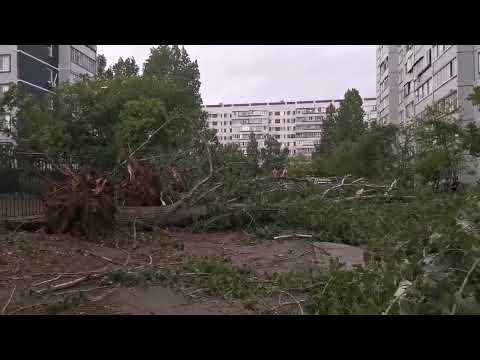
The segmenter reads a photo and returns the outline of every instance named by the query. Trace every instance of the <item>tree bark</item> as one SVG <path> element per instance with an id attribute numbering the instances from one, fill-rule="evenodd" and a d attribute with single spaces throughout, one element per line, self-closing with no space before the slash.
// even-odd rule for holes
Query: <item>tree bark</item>
<path id="1" fill-rule="evenodd" d="M 160 226 L 171 225 L 185 225 L 200 217 L 207 215 L 207 209 L 205 206 L 193 207 L 187 207 L 162 206 L 158 207 L 118 207 L 117 210 L 116 219 L 117 225 L 130 225 L 137 221 L 149 225 L 156 225 Z"/>
<path id="2" fill-rule="evenodd" d="M 207 206 L 189 207 L 167 206 L 160 206 L 158 207 L 117 207 L 116 218 L 116 226 L 131 226 L 134 222 L 138 222 L 138 225 L 157 226 L 166 226 L 170 225 L 180 226 L 184 226 L 199 218 L 207 215 Z M 35 230 L 48 225 L 44 215 L 33 216 L 5 219 L 5 225 L 7 229 L 14 230 Z"/>

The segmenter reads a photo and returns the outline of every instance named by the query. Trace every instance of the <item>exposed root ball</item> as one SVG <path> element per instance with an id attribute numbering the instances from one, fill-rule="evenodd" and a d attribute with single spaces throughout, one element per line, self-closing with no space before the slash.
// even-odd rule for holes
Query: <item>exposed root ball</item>
<path id="1" fill-rule="evenodd" d="M 115 212 L 114 189 L 109 180 L 105 177 L 98 176 L 92 171 L 78 175 L 73 172 L 70 168 L 64 166 L 64 172 L 66 179 L 64 186 L 49 193 L 45 202 L 45 214 L 49 230 L 55 233 L 69 233 L 73 235 L 81 235 L 86 236 L 91 239 L 99 235 L 103 235 L 112 231 L 115 221 Z"/>

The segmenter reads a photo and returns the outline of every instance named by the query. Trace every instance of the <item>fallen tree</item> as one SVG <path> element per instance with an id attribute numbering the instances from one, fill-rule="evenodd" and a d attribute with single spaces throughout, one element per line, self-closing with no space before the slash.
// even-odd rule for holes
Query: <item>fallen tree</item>
<path id="1" fill-rule="evenodd" d="M 55 233 L 70 233 L 73 235 L 83 235 L 90 238 L 97 234 L 112 232 L 115 221 L 115 213 L 114 188 L 110 181 L 107 177 L 98 175 L 95 171 L 91 170 L 84 171 L 78 174 L 68 166 L 63 165 L 58 168 L 66 178 L 63 186 L 52 191 L 46 195 L 45 206 L 45 218 L 49 230 Z"/>
<path id="2" fill-rule="evenodd" d="M 81 235 L 89 238 L 110 233 L 115 225 L 122 226 L 130 226 L 134 224 L 147 227 L 177 225 L 186 225 L 199 218 L 207 215 L 207 206 L 188 206 L 187 201 L 213 176 L 213 166 L 209 146 L 206 146 L 209 163 L 209 174 L 195 185 L 190 191 L 176 194 L 176 202 L 170 198 L 170 205 L 166 204 L 159 189 L 159 181 L 150 169 L 140 165 L 133 159 L 128 160 L 129 179 L 121 183 L 119 191 L 123 194 L 123 203 L 132 204 L 138 206 L 115 206 L 114 187 L 106 176 L 101 176 L 91 170 L 76 173 L 71 167 L 64 165 L 55 167 L 65 176 L 65 183 L 47 194 L 45 204 L 45 211 L 42 215 L 9 219 L 5 221 L 6 227 L 13 230 L 23 229 L 34 230 L 44 227 L 48 232 L 57 233 L 69 233 L 75 236 Z M 176 189 L 185 189 L 185 185 L 179 173 L 174 169 L 170 169 L 176 184 Z M 201 198 L 213 189 L 209 189 L 198 198 Z"/>

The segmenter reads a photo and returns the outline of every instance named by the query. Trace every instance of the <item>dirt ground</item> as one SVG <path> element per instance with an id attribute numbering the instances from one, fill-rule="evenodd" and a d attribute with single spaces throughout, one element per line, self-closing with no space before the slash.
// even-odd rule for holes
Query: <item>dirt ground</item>
<path id="1" fill-rule="evenodd" d="M 238 314 L 252 313 L 240 305 L 222 299 L 204 295 L 202 289 L 189 288 L 139 287 L 134 288 L 105 286 L 96 281 L 100 274 L 121 267 L 141 269 L 151 267 L 173 265 L 180 253 L 197 256 L 217 256 L 230 258 L 235 265 L 247 265 L 260 273 L 300 271 L 310 268 L 327 269 L 331 258 L 336 258 L 348 268 L 353 265 L 363 263 L 363 253 L 361 249 L 340 244 L 322 243 L 313 243 L 297 238 L 292 238 L 251 243 L 247 235 L 239 232 L 195 234 L 177 229 L 137 234 L 134 242 L 131 236 L 120 233 L 104 243 L 95 243 L 62 235 L 48 235 L 41 232 L 35 233 L 24 232 L 0 234 L 0 312 L 7 314 L 136 314 L 203 314 L 207 315 Z M 83 296 L 82 301 L 68 298 L 79 293 Z M 80 281 L 79 285 L 68 286 L 71 281 Z"/>

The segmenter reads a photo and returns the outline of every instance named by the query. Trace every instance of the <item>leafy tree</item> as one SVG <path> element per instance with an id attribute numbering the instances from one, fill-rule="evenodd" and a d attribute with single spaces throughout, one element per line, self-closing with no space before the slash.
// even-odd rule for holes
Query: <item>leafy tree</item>
<path id="1" fill-rule="evenodd" d="M 316 145 L 314 153 L 312 154 L 312 158 L 314 159 L 319 156 L 328 152 L 333 148 L 334 144 L 334 139 L 335 117 L 336 110 L 332 103 L 326 108 L 326 117 L 321 126 L 321 141 L 319 145 Z"/>
<path id="2" fill-rule="evenodd" d="M 21 119 L 29 119 L 22 128 L 20 144 L 32 150 L 48 153 L 52 155 L 78 155 L 93 156 L 98 160 L 113 162 L 117 160 L 123 150 L 134 149 L 142 144 L 152 132 L 159 128 L 166 119 L 173 119 L 170 123 L 153 137 L 137 155 L 158 151 L 173 151 L 183 144 L 191 142 L 195 137 L 207 131 L 205 116 L 196 100 L 188 90 L 152 77 L 133 76 L 128 78 L 120 77 L 61 85 L 53 97 L 54 105 L 52 110 L 45 104 L 32 101 L 18 90 L 6 98 L 10 107 L 20 109 L 14 117 L 17 122 L 22 123 Z"/>
<path id="3" fill-rule="evenodd" d="M 304 177 L 309 175 L 313 175 L 313 171 L 312 162 L 303 155 L 297 155 L 288 158 L 288 170 L 289 176 L 296 177 Z"/>
<path id="4" fill-rule="evenodd" d="M 439 190 L 442 182 L 449 184 L 455 184 L 458 180 L 459 175 L 464 171 L 468 170 L 468 165 L 465 161 L 465 133 L 454 117 L 445 114 L 435 109 L 429 109 L 416 128 L 415 141 L 416 152 L 415 161 L 415 165 L 416 173 L 420 176 L 424 183 L 431 183 L 434 190 Z"/>
<path id="5" fill-rule="evenodd" d="M 151 49 L 149 58 L 145 61 L 143 75 L 150 77 L 154 76 L 165 81 L 173 82 L 178 86 L 189 90 L 197 102 L 201 105 L 200 84 L 200 74 L 197 61 L 191 61 L 187 52 L 184 47 L 180 48 L 176 45 L 171 46 L 165 45 L 161 45 Z"/>
<path id="6" fill-rule="evenodd" d="M 281 149 L 281 144 L 272 136 L 267 133 L 265 140 L 265 147 L 261 149 L 261 158 L 263 169 L 270 173 L 274 168 L 279 170 L 283 168 L 287 165 L 288 156 L 289 152 L 288 148 Z"/>
<path id="7" fill-rule="evenodd" d="M 113 77 L 113 72 L 111 68 L 111 67 L 107 69 L 107 62 L 105 56 L 101 54 L 100 53 L 97 57 L 97 74 L 96 78 L 99 79 L 103 80 L 112 79 Z"/>
<path id="8" fill-rule="evenodd" d="M 256 139 L 255 135 L 252 131 L 249 136 L 249 142 L 247 146 L 247 156 L 250 172 L 251 175 L 255 177 L 258 173 L 259 155 L 258 143 Z"/>
<path id="9" fill-rule="evenodd" d="M 472 100 L 473 105 L 480 105 L 480 86 L 476 86 L 478 87 L 474 87 L 473 92 L 468 98 L 471 102 Z"/>
<path id="10" fill-rule="evenodd" d="M 106 70 L 107 64 L 106 57 L 102 54 L 98 54 L 97 57 L 97 75 L 98 77 L 102 77 L 104 74 Z"/>
<path id="11" fill-rule="evenodd" d="M 365 114 L 362 107 L 363 101 L 357 89 L 349 89 L 345 94 L 344 98 L 338 110 L 335 120 L 335 124 L 333 132 L 333 139 L 334 143 L 338 144 L 341 142 L 346 140 L 351 141 L 355 141 L 358 137 L 362 135 L 365 130 L 364 116 Z"/>
<path id="12" fill-rule="evenodd" d="M 471 122 L 467 125 L 467 126 L 464 132 L 465 142 L 465 149 L 468 150 L 469 154 L 473 156 L 479 157 L 480 155 L 480 130 L 476 125 L 475 123 Z"/>
<path id="13" fill-rule="evenodd" d="M 120 57 L 117 63 L 112 66 L 112 71 L 114 76 L 121 76 L 126 77 L 133 76 L 137 76 L 139 71 L 139 68 L 136 63 L 134 58 L 132 57 L 124 60 Z"/>

